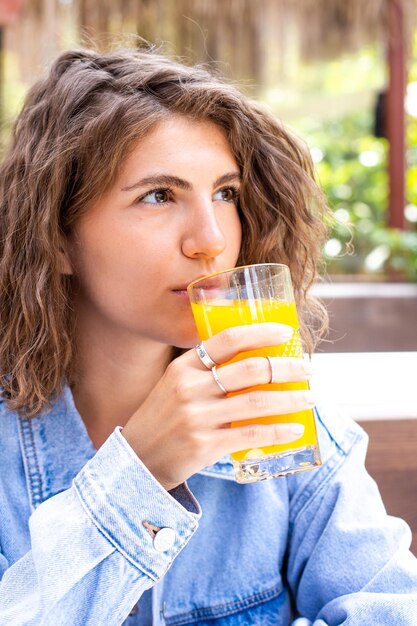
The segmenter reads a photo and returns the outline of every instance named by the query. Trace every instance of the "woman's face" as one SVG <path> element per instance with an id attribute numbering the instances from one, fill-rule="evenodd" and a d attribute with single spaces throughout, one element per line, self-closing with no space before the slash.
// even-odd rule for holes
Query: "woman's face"
<path id="1" fill-rule="evenodd" d="M 197 337 L 186 292 L 186 285 L 199 276 L 234 266 L 238 257 L 241 241 L 241 228 L 237 207 L 239 188 L 239 169 L 223 132 L 214 123 L 191 121 L 182 117 L 172 117 L 161 123 L 137 144 L 123 165 L 114 186 L 89 208 L 78 223 L 69 241 L 69 258 L 77 287 L 75 304 L 79 318 L 88 329 L 111 334 L 115 338 L 133 340 L 141 338 L 180 347 L 190 347 L 196 343 Z"/>

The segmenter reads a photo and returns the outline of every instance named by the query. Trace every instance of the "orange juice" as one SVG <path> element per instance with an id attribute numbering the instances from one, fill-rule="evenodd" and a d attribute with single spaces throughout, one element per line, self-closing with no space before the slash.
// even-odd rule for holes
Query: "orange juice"
<path id="1" fill-rule="evenodd" d="M 293 357 L 303 358 L 303 351 L 298 328 L 299 326 L 295 303 L 275 300 L 235 300 L 228 301 L 224 300 L 218 303 L 192 303 L 192 308 L 200 340 L 204 340 L 221 331 L 232 326 L 247 325 L 264 322 L 277 322 L 289 325 L 294 329 L 293 337 L 284 344 L 243 352 L 239 354 L 227 363 L 235 362 L 250 356 Z M 290 414 L 277 415 L 233 422 L 232 427 L 246 425 L 250 423 L 277 423 L 297 422 L 304 425 L 304 434 L 297 440 L 288 444 L 280 444 L 268 446 L 259 449 L 234 452 L 231 456 L 237 461 L 274 454 L 305 447 L 318 445 L 313 410 L 309 409 Z M 309 388 L 308 381 L 300 382 L 277 383 L 258 385 L 248 389 L 273 390 L 301 390 Z M 234 395 L 245 391 L 240 391 L 227 395 Z"/>

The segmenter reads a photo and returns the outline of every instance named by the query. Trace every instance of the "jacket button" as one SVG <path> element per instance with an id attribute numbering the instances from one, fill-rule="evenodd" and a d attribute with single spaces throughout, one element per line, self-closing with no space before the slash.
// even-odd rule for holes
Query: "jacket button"
<path id="1" fill-rule="evenodd" d="M 170 549 L 173 545 L 175 541 L 175 531 L 171 528 L 167 527 L 159 530 L 155 535 L 153 541 L 153 545 L 156 550 L 160 552 L 164 552 Z"/>

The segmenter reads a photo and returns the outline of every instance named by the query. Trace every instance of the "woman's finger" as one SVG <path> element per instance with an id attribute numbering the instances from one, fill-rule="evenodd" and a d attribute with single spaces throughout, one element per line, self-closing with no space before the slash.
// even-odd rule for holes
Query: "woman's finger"
<path id="1" fill-rule="evenodd" d="M 204 348 L 212 360 L 218 364 L 224 363 L 240 353 L 262 347 L 279 345 L 290 340 L 293 334 L 294 330 L 290 325 L 268 322 L 264 323 L 248 325 L 236 326 L 224 330 L 203 342 Z M 198 355 L 196 350 L 192 350 L 193 358 L 195 363 L 200 369 L 205 367 Z"/>
<path id="2" fill-rule="evenodd" d="M 217 368 L 217 373 L 223 385 L 228 392 L 233 392 L 249 388 L 256 385 L 269 384 L 273 379 L 275 383 L 297 382 L 310 380 L 312 371 L 311 364 L 306 360 L 298 358 L 288 357 L 270 357 L 270 361 L 265 357 L 260 356 L 258 357 L 250 357 L 234 363 Z"/>
<path id="3" fill-rule="evenodd" d="M 208 415 L 210 415 L 210 422 L 217 425 L 261 417 L 267 417 L 277 415 L 294 413 L 305 410 L 310 409 L 315 406 L 316 400 L 313 392 L 308 390 L 272 391 L 263 391 L 259 390 L 246 392 L 227 397 L 222 400 L 213 400 L 207 408 Z"/>
<path id="4" fill-rule="evenodd" d="M 222 430 L 221 435 L 221 439 L 218 444 L 219 454 L 225 454 L 247 449 L 262 448 L 266 446 L 277 444 L 286 444 L 291 443 L 299 439 L 304 434 L 304 425 L 297 423 L 290 422 L 284 423 L 263 424 L 253 423 L 248 425 Z"/>

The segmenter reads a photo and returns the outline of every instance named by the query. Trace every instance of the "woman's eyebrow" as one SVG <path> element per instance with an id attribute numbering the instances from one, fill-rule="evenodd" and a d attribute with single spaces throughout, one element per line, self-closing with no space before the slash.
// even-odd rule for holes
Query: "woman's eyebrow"
<path id="1" fill-rule="evenodd" d="M 189 182 L 176 176 L 170 175 L 156 175 L 146 177 L 138 181 L 131 185 L 122 188 L 121 191 L 131 191 L 141 187 L 150 186 L 166 186 L 170 187 L 174 186 L 186 190 L 191 190 L 192 186 Z"/>
<path id="2" fill-rule="evenodd" d="M 192 189 L 192 185 L 188 181 L 173 175 L 157 175 L 146 177 L 128 186 L 122 188 L 121 191 L 125 191 L 129 192 L 138 188 L 142 188 L 148 186 L 159 186 L 176 187 L 188 191 Z M 231 172 L 221 176 L 214 182 L 213 187 L 214 188 L 227 183 L 236 181 L 240 181 L 241 177 L 239 172 Z"/>
<path id="3" fill-rule="evenodd" d="M 241 182 L 241 177 L 240 173 L 238 171 L 234 172 L 231 172 L 224 175 L 218 178 L 214 183 L 213 187 L 217 187 L 224 184 L 232 182 Z"/>

